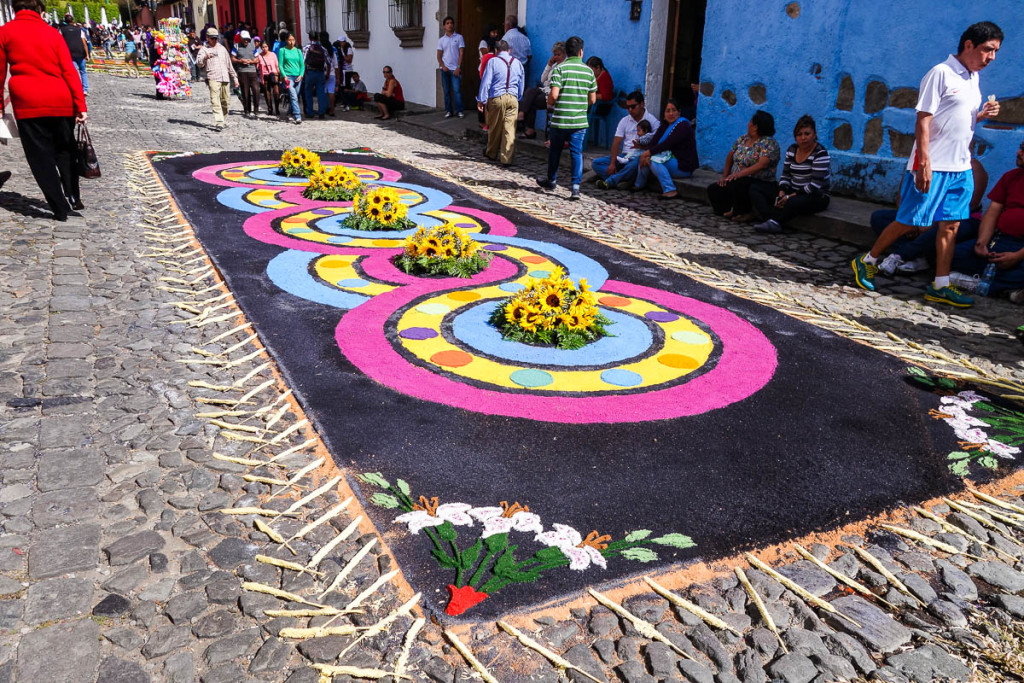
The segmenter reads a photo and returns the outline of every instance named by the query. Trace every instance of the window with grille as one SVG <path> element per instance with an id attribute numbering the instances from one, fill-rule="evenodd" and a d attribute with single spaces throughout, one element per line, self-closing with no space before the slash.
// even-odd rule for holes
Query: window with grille
<path id="1" fill-rule="evenodd" d="M 389 0 L 389 24 L 392 29 L 398 29 L 422 27 L 422 5 L 421 0 Z"/>
<path id="2" fill-rule="evenodd" d="M 368 5 L 367 0 L 346 0 L 343 22 L 344 28 L 346 32 L 361 32 L 369 30 L 368 13 Z"/>
<path id="3" fill-rule="evenodd" d="M 306 29 L 307 33 L 312 32 L 320 33 L 326 30 L 325 17 L 325 0 L 307 0 L 306 7 Z"/>

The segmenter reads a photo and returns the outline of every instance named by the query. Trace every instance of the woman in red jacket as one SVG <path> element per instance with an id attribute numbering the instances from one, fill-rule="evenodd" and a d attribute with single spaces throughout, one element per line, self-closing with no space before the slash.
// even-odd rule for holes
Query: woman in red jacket
<path id="1" fill-rule="evenodd" d="M 64 39 L 42 19 L 40 12 L 45 9 L 40 0 L 13 0 L 15 18 L 0 27 L 0 96 L 9 71 L 11 75 L 8 85 L 11 102 L 28 164 L 57 221 L 66 221 L 70 209 L 82 209 L 77 170 L 77 147 L 74 130 L 76 121 L 83 122 L 87 119 L 87 110 L 81 81 Z"/>

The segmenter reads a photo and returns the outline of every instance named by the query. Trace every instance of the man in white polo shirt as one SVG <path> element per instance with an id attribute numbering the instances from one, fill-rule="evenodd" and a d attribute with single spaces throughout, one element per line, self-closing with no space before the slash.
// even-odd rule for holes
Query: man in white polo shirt
<path id="1" fill-rule="evenodd" d="M 455 23 L 453 17 L 449 16 L 444 18 L 443 25 L 445 33 L 440 37 L 436 52 L 438 65 L 441 72 L 441 78 L 446 112 L 445 119 L 456 115 L 459 119 L 464 117 L 462 104 L 461 83 L 461 67 L 464 55 L 465 47 L 463 36 L 455 32 Z"/>
<path id="2" fill-rule="evenodd" d="M 994 60 L 1004 36 L 1000 28 L 992 22 L 979 22 L 969 27 L 961 36 L 957 53 L 929 71 L 920 83 L 914 149 L 903 180 L 900 205 L 895 221 L 881 233 L 869 252 L 854 259 L 851 265 L 858 286 L 873 292 L 878 259 L 900 237 L 929 229 L 933 220 L 938 222 L 936 241 L 936 277 L 926 289 L 925 300 L 968 308 L 974 301 L 948 283 L 958 224 L 969 217 L 973 183 L 969 145 L 978 122 L 998 114 L 999 104 L 992 95 L 983 106 L 978 73 Z"/>
<path id="3" fill-rule="evenodd" d="M 637 126 L 640 121 L 645 120 L 649 122 L 652 130 L 657 130 L 659 125 L 658 118 L 646 109 L 644 95 L 637 89 L 626 96 L 627 115 L 619 121 L 613 139 L 609 156 L 596 158 L 592 163 L 592 171 L 597 174 L 599 187 L 604 187 L 600 184 L 605 182 L 607 187 L 612 188 L 619 183 L 627 183 L 631 186 L 636 176 L 639 165 L 639 155 L 630 155 L 638 136 Z M 630 158 L 620 162 L 625 156 Z"/>

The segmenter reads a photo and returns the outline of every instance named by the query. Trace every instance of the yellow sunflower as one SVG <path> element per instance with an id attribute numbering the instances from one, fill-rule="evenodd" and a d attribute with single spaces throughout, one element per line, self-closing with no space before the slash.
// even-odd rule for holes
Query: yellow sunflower
<path id="1" fill-rule="evenodd" d="M 549 311 L 547 310 L 556 311 L 561 310 L 565 302 L 564 293 L 557 287 L 548 286 L 539 292 L 539 299 L 541 310 Z"/>
<path id="2" fill-rule="evenodd" d="M 511 323 L 518 324 L 525 318 L 530 309 L 522 300 L 513 299 L 510 303 L 506 304 L 504 308 L 504 312 L 506 320 Z"/>

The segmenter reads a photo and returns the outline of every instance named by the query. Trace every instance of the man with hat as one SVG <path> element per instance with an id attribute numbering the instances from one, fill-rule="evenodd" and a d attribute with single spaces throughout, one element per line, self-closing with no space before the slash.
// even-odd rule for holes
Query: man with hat
<path id="1" fill-rule="evenodd" d="M 259 105 L 259 82 L 256 64 L 256 48 L 248 31 L 242 30 L 239 35 L 240 41 L 232 51 L 232 63 L 239 79 L 244 116 L 258 115 Z"/>
<path id="2" fill-rule="evenodd" d="M 200 48 L 197 58 L 199 66 L 205 68 L 209 87 L 211 104 L 217 129 L 223 129 L 226 125 L 225 117 L 228 113 L 230 94 L 230 85 L 239 86 L 239 80 L 232 64 L 230 55 L 225 47 L 219 43 L 220 35 L 216 27 L 212 27 L 206 30 L 207 44 Z"/>

